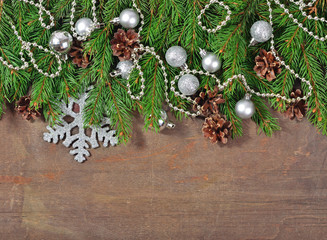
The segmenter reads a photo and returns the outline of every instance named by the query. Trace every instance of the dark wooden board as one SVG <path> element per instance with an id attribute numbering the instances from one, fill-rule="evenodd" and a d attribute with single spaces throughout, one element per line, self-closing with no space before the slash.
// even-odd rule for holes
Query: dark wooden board
<path id="1" fill-rule="evenodd" d="M 182 123 L 178 123 L 176 129 L 158 134 L 142 131 L 142 119 L 136 119 L 132 140 L 127 145 L 91 150 L 92 156 L 83 164 L 76 163 L 62 144 L 56 145 L 43 142 L 42 137 L 46 124 L 40 120 L 33 123 L 26 122 L 9 110 L 0 122 L 0 239 L 61 239 L 215 239 L 264 240 L 281 239 L 290 240 L 327 239 L 327 168 L 325 163 L 327 155 L 327 138 L 321 135 L 306 121 L 298 123 L 281 118 L 282 131 L 269 138 L 261 134 L 257 136 L 256 126 L 250 122 L 245 122 L 245 136 L 232 141 L 227 146 L 213 145 L 201 136 L 201 120 L 186 120 Z"/>

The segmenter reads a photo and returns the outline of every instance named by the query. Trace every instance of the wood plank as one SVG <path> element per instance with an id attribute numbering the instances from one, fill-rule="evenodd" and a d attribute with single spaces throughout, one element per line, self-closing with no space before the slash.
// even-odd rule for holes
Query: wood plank
<path id="1" fill-rule="evenodd" d="M 282 131 L 269 138 L 262 135 L 257 136 L 256 126 L 250 122 L 245 122 L 245 136 L 230 142 L 227 146 L 213 145 L 201 136 L 201 120 L 188 120 L 178 124 L 175 130 L 165 131 L 158 135 L 150 131 L 145 133 L 142 129 L 142 119 L 135 119 L 134 134 L 129 144 L 121 146 L 91 150 L 92 156 L 84 165 L 76 163 L 63 145 L 50 144 L 43 141 L 42 137 L 46 124 L 40 120 L 29 124 L 8 109 L 7 113 L 0 122 L 0 144 L 1 148 L 0 175 L 0 239 L 156 239 L 250 239 L 254 240 L 275 239 L 325 239 L 327 232 L 327 170 L 325 162 L 327 155 L 327 138 L 321 135 L 306 121 L 298 123 L 281 118 Z"/>

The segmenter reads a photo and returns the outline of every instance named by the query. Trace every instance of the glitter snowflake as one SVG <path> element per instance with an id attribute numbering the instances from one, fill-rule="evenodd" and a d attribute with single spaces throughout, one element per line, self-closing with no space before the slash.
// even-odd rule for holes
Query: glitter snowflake
<path id="1" fill-rule="evenodd" d="M 63 114 L 53 128 L 47 125 L 48 132 L 44 134 L 43 139 L 48 142 L 58 143 L 59 139 L 60 140 L 66 139 L 62 142 L 64 146 L 69 147 L 71 146 L 75 149 L 70 150 L 70 155 L 75 155 L 74 159 L 80 163 L 85 161 L 86 157 L 90 157 L 90 153 L 87 149 L 91 147 L 94 148 L 100 147 L 98 141 L 102 141 L 105 148 L 110 144 L 112 147 L 118 143 L 118 139 L 115 135 L 115 130 L 111 130 L 109 126 L 111 122 L 109 118 L 104 118 L 104 120 L 100 127 L 91 126 L 91 136 L 87 136 L 85 131 L 83 117 L 83 110 L 85 106 L 88 96 L 87 91 L 80 96 L 80 99 L 76 100 L 70 98 L 68 105 L 63 102 L 61 107 Z M 65 117 L 69 116 L 75 119 L 71 122 L 68 122 Z M 74 128 L 78 128 L 78 133 L 74 134 L 72 133 Z"/>

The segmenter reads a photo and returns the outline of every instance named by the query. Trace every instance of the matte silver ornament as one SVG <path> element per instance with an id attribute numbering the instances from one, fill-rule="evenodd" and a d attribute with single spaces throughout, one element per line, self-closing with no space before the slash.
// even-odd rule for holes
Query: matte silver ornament
<path id="1" fill-rule="evenodd" d="M 180 78 L 178 82 L 178 86 L 179 90 L 183 95 L 188 96 L 192 95 L 196 93 L 199 87 L 199 82 L 198 78 L 191 74 L 185 74 Z"/>
<path id="2" fill-rule="evenodd" d="M 249 119 L 254 115 L 255 111 L 255 106 L 253 102 L 252 102 L 250 98 L 251 98 L 250 95 L 247 94 L 242 100 L 238 101 L 235 107 L 236 112 L 237 116 L 241 118 L 242 119 Z"/>
<path id="3" fill-rule="evenodd" d="M 86 101 L 88 97 L 88 92 L 82 94 L 78 100 L 74 100 L 73 98 L 69 98 L 68 106 L 63 101 L 61 108 L 63 113 L 60 117 L 58 122 L 53 127 L 47 126 L 47 130 L 50 132 L 44 133 L 43 139 L 48 142 L 58 143 L 59 141 L 65 139 L 62 144 L 67 147 L 71 146 L 75 149 L 69 151 L 71 155 L 75 155 L 74 159 L 80 163 L 86 160 L 86 156 L 87 157 L 91 155 L 87 149 L 91 147 L 94 148 L 100 147 L 98 141 L 102 141 L 105 148 L 110 144 L 112 146 L 118 144 L 118 139 L 116 136 L 116 130 L 111 130 L 109 126 L 111 122 L 109 118 L 104 118 L 101 127 L 91 126 L 90 128 L 92 131 L 90 136 L 86 135 L 84 125 L 83 110 L 86 105 Z M 65 120 L 65 116 L 70 116 L 74 118 L 73 122 L 68 122 Z M 79 106 L 78 110 L 73 111 L 74 105 L 75 103 Z M 74 128 L 78 128 L 78 132 L 75 134 L 71 133 Z"/>
<path id="4" fill-rule="evenodd" d="M 88 36 L 93 30 L 93 21 L 89 18 L 82 18 L 78 20 L 75 25 L 75 29 L 76 33 L 80 36 Z"/>
<path id="5" fill-rule="evenodd" d="M 121 75 L 122 78 L 127 79 L 128 79 L 132 71 L 134 66 L 132 61 L 128 60 L 126 61 L 122 61 L 117 64 L 117 67 L 119 75 Z"/>
<path id="6" fill-rule="evenodd" d="M 127 29 L 134 28 L 139 24 L 140 18 L 140 17 L 137 11 L 133 9 L 126 9 L 122 11 L 119 17 L 119 23 L 125 28 L 129 28 Z"/>
<path id="7" fill-rule="evenodd" d="M 169 121 L 168 116 L 166 112 L 167 111 L 161 110 L 161 114 L 160 112 L 161 117 L 158 121 L 159 129 L 161 131 L 166 128 L 168 129 L 172 129 L 175 128 L 175 124 Z"/>
<path id="8" fill-rule="evenodd" d="M 187 59 L 187 54 L 184 48 L 183 48 L 179 46 L 171 46 L 167 51 L 165 55 L 166 60 L 169 65 L 173 67 L 180 67 L 184 65 L 186 63 Z"/>
<path id="9" fill-rule="evenodd" d="M 265 21 L 256 21 L 252 26 L 250 30 L 251 36 L 252 36 L 251 45 L 253 45 L 256 43 L 260 43 L 268 41 L 272 36 L 273 30 L 271 24 Z"/>
<path id="10" fill-rule="evenodd" d="M 66 53 L 70 50 L 73 39 L 71 35 L 66 31 L 59 30 L 54 32 L 53 32 L 50 38 L 49 44 L 50 48 L 56 52 L 61 53 Z"/>
<path id="11" fill-rule="evenodd" d="M 218 56 L 211 52 L 206 52 L 205 50 L 201 49 L 200 54 L 202 57 L 202 65 L 203 69 L 204 69 L 210 73 L 214 73 L 220 70 L 222 64 L 221 60 Z"/>

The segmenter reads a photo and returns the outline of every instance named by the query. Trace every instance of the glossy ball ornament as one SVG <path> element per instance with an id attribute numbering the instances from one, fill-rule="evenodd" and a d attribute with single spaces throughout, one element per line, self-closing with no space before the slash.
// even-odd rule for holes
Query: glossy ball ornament
<path id="1" fill-rule="evenodd" d="M 89 35 L 92 31 L 93 27 L 93 21 L 89 18 L 82 18 L 78 20 L 75 25 L 75 29 L 76 33 L 80 36 L 85 36 Z"/>
<path id="2" fill-rule="evenodd" d="M 134 66 L 132 61 L 128 60 L 126 61 L 122 61 L 118 63 L 117 68 L 119 71 L 119 73 L 123 79 L 128 79 L 133 69 L 133 65 Z"/>
<path id="3" fill-rule="evenodd" d="M 166 60 L 169 65 L 173 67 L 180 67 L 186 63 L 187 59 L 187 54 L 184 48 L 183 48 L 179 46 L 171 46 L 167 51 L 165 55 Z"/>
<path id="4" fill-rule="evenodd" d="M 242 119 L 249 119 L 254 115 L 255 111 L 255 106 L 253 102 L 251 100 L 249 95 L 246 95 L 245 98 L 237 102 L 235 109 L 236 111 L 237 116 L 241 118 Z"/>
<path id="5" fill-rule="evenodd" d="M 133 9 L 126 9 L 122 11 L 119 17 L 119 23 L 125 28 L 129 28 L 127 29 L 134 28 L 139 24 L 140 18 L 140 17 L 137 11 Z"/>
<path id="6" fill-rule="evenodd" d="M 198 78 L 191 74 L 186 74 L 181 77 L 178 82 L 178 86 L 179 90 L 183 95 L 188 96 L 192 95 L 196 93 L 199 87 L 199 82 Z"/>
<path id="7" fill-rule="evenodd" d="M 252 26 L 250 30 L 251 35 L 254 41 L 261 43 L 264 42 L 268 41 L 272 36 L 273 30 L 271 24 L 265 21 L 256 21 Z"/>
<path id="8" fill-rule="evenodd" d="M 175 128 L 175 124 L 169 121 L 168 116 L 166 112 L 167 111 L 161 110 L 160 114 L 161 118 L 158 120 L 159 130 L 161 131 L 166 128 L 168 129 L 172 129 Z"/>
<path id="9" fill-rule="evenodd" d="M 56 52 L 61 53 L 66 53 L 70 50 L 72 43 L 73 39 L 71 35 L 66 31 L 59 30 L 54 32 L 53 32 L 50 38 L 49 44 L 50 48 Z"/>
<path id="10" fill-rule="evenodd" d="M 218 56 L 217 56 L 213 53 L 209 52 L 205 54 L 202 60 L 202 65 L 203 69 L 204 69 L 210 73 L 214 73 L 218 71 L 221 67 L 222 63 Z"/>

